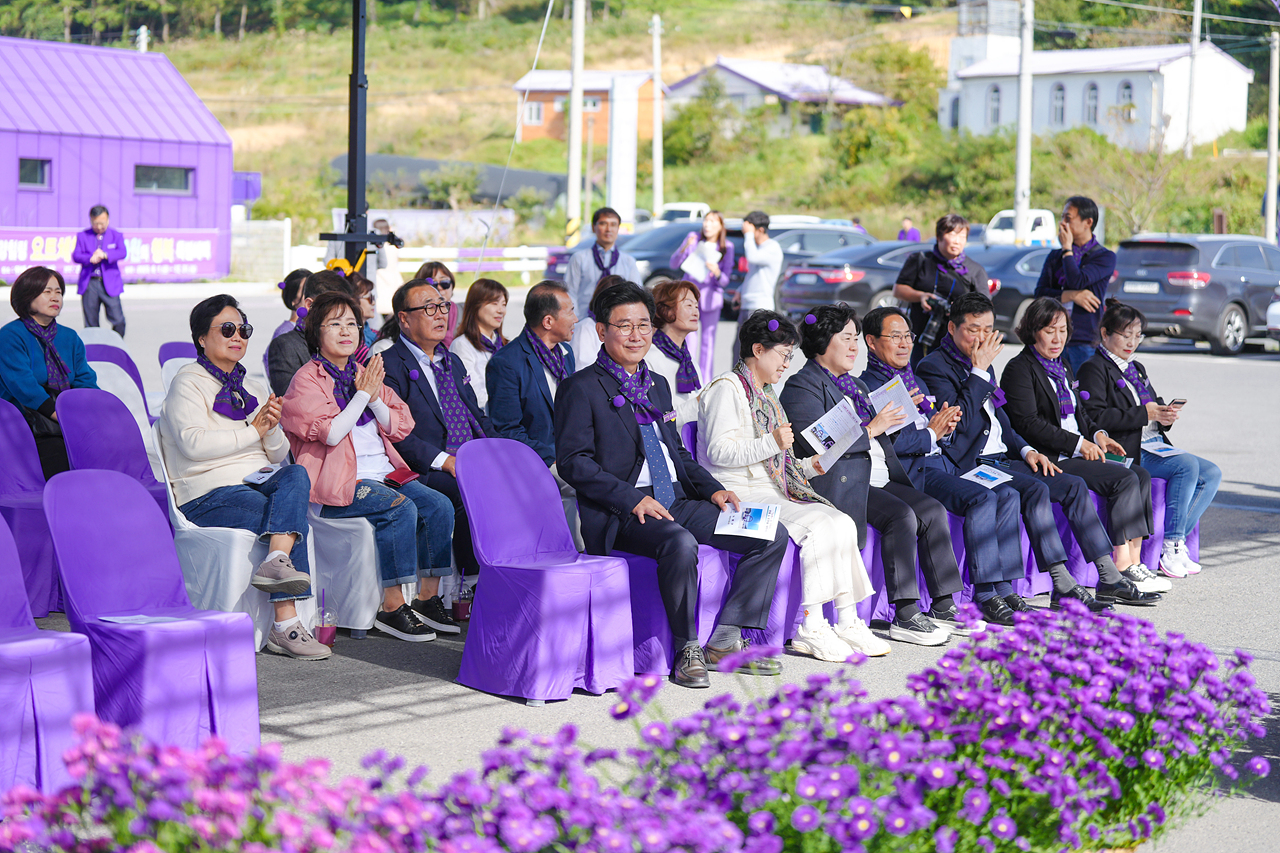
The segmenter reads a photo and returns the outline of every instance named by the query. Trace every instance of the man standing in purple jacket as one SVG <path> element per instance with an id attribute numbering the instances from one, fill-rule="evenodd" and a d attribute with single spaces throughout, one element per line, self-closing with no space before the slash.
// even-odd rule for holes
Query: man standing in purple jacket
<path id="1" fill-rule="evenodd" d="M 99 327 L 100 306 L 105 307 L 108 320 L 115 331 L 123 337 L 125 330 L 125 321 L 120 298 L 123 291 L 123 280 L 118 264 L 127 254 L 123 235 L 109 227 L 109 212 L 105 206 L 96 205 L 90 209 L 91 227 L 79 233 L 71 260 L 81 265 L 78 287 L 82 300 L 85 327 Z"/>

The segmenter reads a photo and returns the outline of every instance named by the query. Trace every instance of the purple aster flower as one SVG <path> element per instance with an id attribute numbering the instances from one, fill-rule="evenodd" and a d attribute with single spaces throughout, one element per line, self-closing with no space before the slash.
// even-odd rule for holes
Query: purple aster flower
<path id="1" fill-rule="evenodd" d="M 912 831 L 912 827 L 910 817 L 908 812 L 896 809 L 889 812 L 886 816 L 884 822 L 885 829 L 891 834 L 897 836 L 904 836 L 908 834 Z"/>
<path id="2" fill-rule="evenodd" d="M 807 832 L 812 830 L 819 826 L 821 822 L 821 815 L 815 807 L 808 805 L 803 805 L 794 810 L 791 817 L 791 823 L 794 828 L 801 832 Z"/>
<path id="3" fill-rule="evenodd" d="M 936 853 L 952 853 L 955 849 L 958 839 L 958 833 L 954 830 L 944 825 L 938 828 L 933 835 Z"/>
<path id="4" fill-rule="evenodd" d="M 990 798 L 983 789 L 973 788 L 966 792 L 963 798 L 963 808 L 960 815 L 970 822 L 976 824 L 980 823 L 985 816 L 990 806 Z"/>
<path id="5" fill-rule="evenodd" d="M 1165 758 L 1164 754 L 1156 750 L 1147 749 L 1142 755 L 1142 759 L 1150 768 L 1157 769 L 1165 765 Z"/>
<path id="6" fill-rule="evenodd" d="M 956 783 L 957 778 L 955 772 L 948 763 L 942 760 L 936 759 L 926 764 L 921 774 L 926 784 L 932 788 L 948 787 Z"/>
<path id="7" fill-rule="evenodd" d="M 1255 756 L 1248 761 L 1247 765 L 1247 769 L 1256 776 L 1260 778 L 1268 776 L 1270 769 L 1270 763 L 1265 757 L 1259 756 Z"/>
<path id="8" fill-rule="evenodd" d="M 988 826 L 992 833 L 998 838 L 1002 840 L 1011 840 L 1017 835 L 1017 827 L 1014 821 L 1002 812 L 995 817 L 989 822 Z"/>
<path id="9" fill-rule="evenodd" d="M 663 722 L 655 721 L 645 725 L 640 732 L 641 738 L 648 744 L 670 750 L 675 744 L 675 737 L 668 727 Z"/>
<path id="10" fill-rule="evenodd" d="M 848 831 L 851 838 L 858 841 L 867 839 L 873 837 L 879 830 L 879 824 L 877 818 L 873 815 L 866 815 L 862 816 L 855 816 L 849 825 Z"/>
<path id="11" fill-rule="evenodd" d="M 761 834 L 772 833 L 776 822 L 773 813 L 766 811 L 756 811 L 748 819 L 748 828 L 752 833 Z"/>
<path id="12" fill-rule="evenodd" d="M 821 784 L 821 780 L 817 777 L 811 774 L 804 774 L 797 779 L 796 788 L 797 795 L 806 800 L 812 800 L 818 798 Z"/>

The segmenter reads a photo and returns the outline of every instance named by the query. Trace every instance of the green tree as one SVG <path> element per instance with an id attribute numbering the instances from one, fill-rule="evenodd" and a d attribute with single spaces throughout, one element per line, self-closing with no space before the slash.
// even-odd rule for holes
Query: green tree
<path id="1" fill-rule="evenodd" d="M 420 179 L 430 201 L 446 201 L 450 209 L 459 210 L 469 203 L 480 185 L 481 172 L 478 166 L 462 163 L 446 164 L 435 172 L 421 172 Z"/>
<path id="2" fill-rule="evenodd" d="M 680 108 L 672 119 L 663 124 L 663 144 L 664 162 L 673 165 L 683 165 L 711 156 L 718 143 L 724 141 L 738 116 L 737 109 L 726 99 L 723 83 L 715 73 L 707 73 L 703 78 L 703 84 L 697 96 Z"/>

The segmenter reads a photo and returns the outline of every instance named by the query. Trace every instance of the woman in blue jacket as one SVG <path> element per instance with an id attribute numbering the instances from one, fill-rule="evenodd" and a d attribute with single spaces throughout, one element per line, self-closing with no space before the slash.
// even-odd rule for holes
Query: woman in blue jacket
<path id="1" fill-rule="evenodd" d="M 58 271 L 36 266 L 21 273 L 10 288 L 10 303 L 18 318 L 0 328 L 0 397 L 18 407 L 32 429 L 45 478 L 69 469 L 66 450 L 55 410 L 56 395 L 69 388 L 96 388 L 96 376 L 88 364 L 84 345 L 77 332 L 56 323 L 63 306 L 65 283 Z"/>

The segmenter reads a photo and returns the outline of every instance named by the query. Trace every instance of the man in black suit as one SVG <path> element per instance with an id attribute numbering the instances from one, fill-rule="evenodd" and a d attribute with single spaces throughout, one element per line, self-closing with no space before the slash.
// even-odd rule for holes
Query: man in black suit
<path id="1" fill-rule="evenodd" d="M 414 430 L 396 445 L 396 449 L 427 486 L 449 497 L 455 508 L 454 555 L 462 574 L 476 574 L 478 570 L 468 521 L 456 479 L 455 465 L 457 448 L 470 439 L 497 436 L 477 400 L 461 360 L 443 345 L 452 305 L 430 281 L 414 280 L 398 288 L 391 301 L 396 322 L 389 331 L 397 343 L 382 353 L 386 384 L 408 405 L 415 422 Z M 437 584 L 430 597 L 413 601 L 414 609 L 430 627 L 441 632 L 458 634 L 462 630 L 446 611 L 438 595 L 438 579 L 425 579 Z"/>
<path id="2" fill-rule="evenodd" d="M 982 293 L 965 294 L 952 305 L 947 335 L 939 348 L 921 361 L 916 371 L 936 396 L 957 401 L 963 412 L 947 453 L 959 473 L 965 473 L 984 462 L 998 467 L 1013 478 L 1011 484 L 1021 495 L 1024 520 L 1040 570 L 1050 572 L 1054 585 L 1053 605 L 1063 598 L 1075 598 L 1096 612 L 1112 608 L 1099 602 L 1066 571 L 1067 554 L 1047 502 L 1061 504 L 1082 552 L 1096 563 L 1110 561 L 1111 543 L 1101 523 L 1088 488 L 1082 479 L 1062 472 L 1049 458 L 1033 449 L 1013 429 L 1003 409 L 1005 401 L 991 366 L 1003 348 L 1003 335 L 994 331 L 994 310 L 990 299 Z M 977 601 L 991 593 L 974 589 Z"/>
<path id="3" fill-rule="evenodd" d="M 790 420 L 802 457 L 817 453 L 800 433 L 849 396 L 862 421 L 863 432 L 826 474 L 813 480 L 814 489 L 853 519 L 858 528 L 860 550 L 864 546 L 868 522 L 881 533 L 881 552 L 888 595 L 895 608 L 889 636 L 897 641 L 929 646 L 946 644 L 952 632 L 967 634 L 956 616 L 953 595 L 963 588 L 952 544 L 947 513 L 942 504 L 915 488 L 897 457 L 886 431 L 904 422 L 907 414 L 893 404 L 877 412 L 869 399 L 867 388 L 851 373 L 859 351 L 856 312 L 845 306 L 825 306 L 814 309 L 801 325 L 801 349 L 809 361 L 787 381 L 779 399 Z M 921 613 L 916 566 L 917 551 L 934 610 L 943 617 L 935 620 Z M 958 412 L 951 407 L 935 416 L 934 428 L 945 433 Z"/>
<path id="4" fill-rule="evenodd" d="M 671 394 L 665 378 L 649 370 L 643 360 L 651 345 L 655 314 L 654 298 L 643 288 L 630 282 L 610 288 L 595 296 L 596 330 L 603 343 L 596 363 L 562 382 L 555 399 L 555 440 L 557 464 L 562 477 L 577 491 L 586 552 L 604 556 L 616 549 L 656 559 L 661 593 L 677 652 L 670 680 L 685 687 L 709 687 L 708 668 L 715 670 L 722 659 L 745 646 L 740 629 L 765 627 L 789 534 L 780 523 L 773 541 L 714 534 L 717 518 L 727 506 L 739 507 L 739 499 L 699 466 L 684 447 L 677 432 Z M 697 641 L 697 563 L 699 543 L 742 555 L 715 629 L 704 652 Z M 782 668 L 776 660 L 766 659 L 750 663 L 745 670 L 757 674 L 777 674 Z"/>

